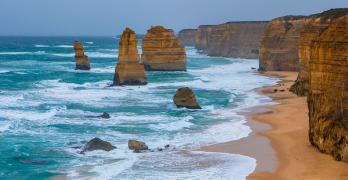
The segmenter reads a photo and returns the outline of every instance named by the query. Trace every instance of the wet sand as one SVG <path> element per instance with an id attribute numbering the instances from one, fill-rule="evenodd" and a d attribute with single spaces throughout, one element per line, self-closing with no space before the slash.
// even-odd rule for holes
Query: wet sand
<path id="1" fill-rule="evenodd" d="M 308 110 L 306 97 L 298 97 L 288 90 L 297 77 L 298 72 L 270 71 L 264 73 L 260 73 L 260 75 L 271 77 L 277 77 L 281 79 L 276 86 L 266 87 L 254 90 L 266 95 L 278 104 L 276 105 L 246 109 L 246 112 L 240 113 L 246 117 L 247 121 L 246 125 L 250 126 L 252 130 L 248 137 L 235 141 L 207 146 L 201 148 L 202 151 L 231 153 L 245 155 L 257 159 L 257 166 L 254 172 L 247 177 L 247 179 L 328 179 L 348 179 L 348 163 L 335 161 L 331 156 L 320 153 L 315 147 L 311 146 L 308 136 Z M 278 89 L 275 93 L 274 89 Z M 278 90 L 286 90 L 283 92 Z"/>

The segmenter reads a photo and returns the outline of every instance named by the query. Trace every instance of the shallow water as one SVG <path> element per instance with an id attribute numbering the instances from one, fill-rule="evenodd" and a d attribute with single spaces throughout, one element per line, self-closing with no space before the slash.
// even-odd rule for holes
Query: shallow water
<path id="1" fill-rule="evenodd" d="M 262 105 L 269 102 L 268 98 L 251 91 L 253 88 L 275 84 L 277 79 L 255 75 L 251 67 L 258 68 L 258 60 L 234 59 L 201 55 L 191 46 L 186 46 L 187 56 L 187 72 L 146 72 L 148 79 L 148 85 L 144 86 L 106 87 L 112 83 L 117 60 L 119 39 L 108 37 L 0 37 L 0 170 L 0 178 L 5 179 L 45 179 L 49 178 L 86 179 L 157 179 L 162 176 L 171 179 L 242 179 L 254 170 L 256 163 L 254 159 L 240 155 L 217 153 L 196 152 L 192 151 L 203 145 L 225 142 L 246 137 L 252 131 L 244 124 L 245 118 L 236 114 L 244 108 Z M 203 109 L 199 110 L 177 109 L 172 100 L 177 89 L 188 86 L 193 90 L 200 105 Z M 83 146 L 83 142 L 75 144 L 71 142 L 89 141 L 96 136 L 118 147 L 110 152 L 98 151 L 88 152 L 84 155 L 78 154 L 79 150 L 71 147 Z M 73 43 L 76 39 L 83 44 L 91 65 L 91 71 L 74 70 L 75 66 Z M 169 143 L 170 148 L 162 152 L 136 154 L 129 150 L 127 144 L 129 139 L 144 141 L 151 149 L 162 148 Z M 107 111 L 112 118 L 108 119 L 87 118 L 84 116 L 97 116 Z M 138 48 L 141 53 L 141 41 L 138 41 Z"/>

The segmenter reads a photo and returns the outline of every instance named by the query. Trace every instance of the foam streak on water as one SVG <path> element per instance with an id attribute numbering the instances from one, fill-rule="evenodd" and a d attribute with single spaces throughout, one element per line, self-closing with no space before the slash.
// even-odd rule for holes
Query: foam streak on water
<path id="1" fill-rule="evenodd" d="M 192 46 L 187 46 L 187 72 L 147 72 L 148 86 L 108 87 L 112 82 L 118 58 L 118 39 L 107 37 L 75 37 L 14 39 L 1 37 L 0 44 L 4 48 L 0 50 L 0 144 L 0 157 L 0 174 L 7 179 L 24 179 L 28 177 L 35 179 L 60 178 L 77 179 L 156 179 L 163 177 L 170 179 L 243 179 L 254 170 L 256 163 L 254 159 L 244 156 L 231 154 L 198 152 L 192 151 L 204 145 L 236 140 L 247 136 L 252 130 L 245 124 L 245 117 L 236 114 L 244 108 L 262 105 L 270 102 L 267 97 L 256 94 L 252 89 L 266 85 L 275 84 L 277 79 L 273 79 L 255 75 L 251 67 L 257 68 L 258 60 L 252 60 L 211 57 L 199 54 Z M 177 89 L 188 86 L 193 90 L 202 110 L 192 110 L 184 108 L 177 109 L 172 100 Z M 74 40 L 87 43 L 85 54 L 90 57 L 91 71 L 74 70 L 75 64 L 73 45 Z M 109 142 L 118 148 L 109 152 L 101 151 L 88 152 L 84 155 L 79 154 L 79 147 L 84 145 L 83 141 L 88 141 L 94 137 L 98 137 Z M 165 149 L 157 152 L 137 154 L 128 149 L 128 139 L 143 141 L 152 149 Z M 109 112 L 111 119 L 88 118 L 85 116 L 100 116 L 103 112 Z M 35 162 L 46 162 L 39 165 L 25 164 L 17 159 L 31 159 Z M 6 45 L 17 41 L 17 49 Z M 138 50 L 141 54 L 141 40 L 138 40 Z M 164 148 L 168 143 L 170 148 Z"/>

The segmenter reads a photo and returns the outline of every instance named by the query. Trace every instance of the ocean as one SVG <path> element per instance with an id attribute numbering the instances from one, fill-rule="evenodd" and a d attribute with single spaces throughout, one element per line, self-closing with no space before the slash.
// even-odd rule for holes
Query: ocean
<path id="1" fill-rule="evenodd" d="M 245 124 L 245 118 L 237 113 L 248 107 L 260 106 L 271 103 L 270 99 L 253 91 L 253 89 L 267 85 L 275 85 L 278 79 L 256 75 L 258 60 L 211 57 L 199 54 L 193 46 L 186 46 L 187 58 L 187 72 L 147 72 L 148 84 L 144 86 L 124 86 L 108 87 L 112 82 L 117 61 L 119 39 L 114 37 L 0 37 L 0 179 L 16 180 L 31 179 L 160 179 L 243 179 L 254 170 L 257 164 L 255 159 L 243 155 L 195 151 L 201 146 L 237 140 L 247 136 L 252 130 Z M 173 97 L 177 89 L 187 86 L 193 90 L 201 110 L 192 110 L 184 108 L 177 108 L 173 102 Z M 91 71 L 74 70 L 75 64 L 73 44 L 76 40 L 82 43 L 91 65 Z M 94 151 L 81 154 L 79 147 L 95 137 L 108 141 L 118 149 L 110 151 Z M 134 153 L 127 148 L 130 139 L 144 142 L 156 152 Z M 110 113 L 111 119 L 89 118 L 85 116 L 99 116 L 104 112 Z M 141 40 L 138 40 L 138 50 L 141 55 Z M 157 151 L 160 147 L 164 151 Z M 169 148 L 163 147 L 169 144 Z"/>

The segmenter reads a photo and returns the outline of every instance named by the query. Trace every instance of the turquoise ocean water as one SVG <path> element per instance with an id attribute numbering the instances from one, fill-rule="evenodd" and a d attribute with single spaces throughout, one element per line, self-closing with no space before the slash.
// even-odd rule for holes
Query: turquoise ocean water
<path id="1" fill-rule="evenodd" d="M 244 108 L 265 105 L 269 99 L 252 91 L 253 88 L 275 84 L 277 79 L 257 76 L 251 67 L 258 68 L 258 60 L 236 59 L 199 55 L 193 46 L 186 46 L 187 56 L 187 72 L 146 72 L 148 79 L 148 86 L 108 87 L 112 82 L 117 61 L 119 39 L 111 37 L 0 37 L 0 179 L 156 179 L 165 178 L 170 179 L 243 179 L 256 168 L 256 160 L 246 156 L 230 154 L 193 151 L 204 145 L 232 141 L 248 136 L 251 131 L 248 126 L 244 125 L 245 117 L 236 114 Z M 172 99 L 177 89 L 183 87 L 190 87 L 194 92 L 198 102 L 203 109 L 199 110 L 177 109 Z M 88 152 L 84 155 L 78 153 L 81 149 L 75 149 L 94 137 L 98 137 L 118 147 L 110 152 L 100 151 Z M 74 70 L 75 66 L 73 43 L 76 39 L 83 44 L 91 65 L 91 71 Z M 162 148 L 169 143 L 170 147 L 166 150 L 146 153 L 133 153 L 128 148 L 127 143 L 129 139 L 144 141 L 151 149 Z M 107 111 L 112 118 L 106 119 L 88 118 L 84 116 L 97 116 Z M 141 40 L 138 40 L 138 49 L 141 54 Z"/>

